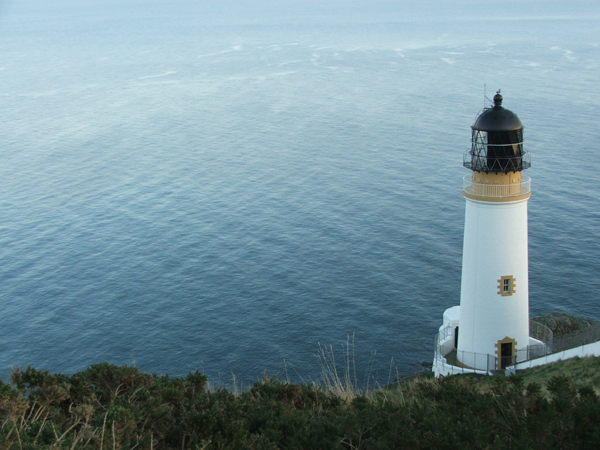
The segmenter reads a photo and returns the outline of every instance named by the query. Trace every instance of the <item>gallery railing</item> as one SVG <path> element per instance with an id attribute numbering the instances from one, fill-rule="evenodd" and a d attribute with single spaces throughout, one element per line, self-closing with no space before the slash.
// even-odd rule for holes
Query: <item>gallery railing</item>
<path id="1" fill-rule="evenodd" d="M 531 192 L 531 178 L 523 175 L 520 183 L 504 185 L 495 185 L 474 183 L 472 179 L 472 175 L 466 175 L 463 179 L 463 193 L 485 197 L 499 198 L 504 197 L 515 197 L 525 195 Z"/>
<path id="2" fill-rule="evenodd" d="M 504 144 L 497 145 L 487 144 L 485 150 L 481 151 L 468 151 L 463 154 L 463 166 L 474 171 L 485 172 L 503 172 L 505 173 L 524 170 L 531 167 L 531 158 L 529 152 L 524 152 L 520 155 L 500 156 L 506 148 Z M 492 152 L 488 152 L 491 148 Z M 493 151 L 497 149 L 500 151 Z"/>

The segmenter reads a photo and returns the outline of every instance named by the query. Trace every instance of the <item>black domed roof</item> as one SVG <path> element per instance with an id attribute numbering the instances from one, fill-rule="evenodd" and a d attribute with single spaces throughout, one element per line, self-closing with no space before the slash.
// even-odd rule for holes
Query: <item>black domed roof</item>
<path id="1" fill-rule="evenodd" d="M 476 119 L 472 129 L 484 131 L 515 131 L 523 128 L 522 122 L 520 120 L 517 115 L 501 106 L 502 100 L 503 99 L 499 92 L 494 97 L 494 107 L 487 109 Z"/>

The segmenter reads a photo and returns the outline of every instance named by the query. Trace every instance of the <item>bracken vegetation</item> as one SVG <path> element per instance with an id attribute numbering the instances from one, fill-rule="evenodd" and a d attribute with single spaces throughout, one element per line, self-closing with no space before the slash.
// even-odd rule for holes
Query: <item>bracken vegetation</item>
<path id="1" fill-rule="evenodd" d="M 575 384 L 569 377 L 568 370 L 530 382 L 536 369 L 511 377 L 454 376 L 438 380 L 426 375 L 416 376 L 370 393 L 341 397 L 316 386 L 287 383 L 267 378 L 237 395 L 223 389 L 211 392 L 206 389 L 206 377 L 197 372 L 177 378 L 142 373 L 136 367 L 99 364 L 72 375 L 51 374 L 31 368 L 12 371 L 10 384 L 0 382 L 0 449 L 41 450 L 192 449 L 507 449 L 600 449 L 600 398 L 592 385 L 587 385 L 582 374 L 598 374 L 600 367 L 600 358 L 581 359 L 586 366 Z"/>

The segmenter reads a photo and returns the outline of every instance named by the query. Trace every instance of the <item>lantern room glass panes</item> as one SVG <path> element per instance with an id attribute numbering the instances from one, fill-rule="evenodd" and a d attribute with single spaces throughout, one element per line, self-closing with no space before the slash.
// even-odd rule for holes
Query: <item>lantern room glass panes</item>
<path id="1" fill-rule="evenodd" d="M 489 172 L 502 172 L 506 173 L 519 171 L 531 167 L 529 156 L 523 149 L 523 129 L 508 131 L 484 131 L 472 129 L 472 147 L 469 153 L 470 158 L 465 158 L 464 166 L 474 171 Z"/>

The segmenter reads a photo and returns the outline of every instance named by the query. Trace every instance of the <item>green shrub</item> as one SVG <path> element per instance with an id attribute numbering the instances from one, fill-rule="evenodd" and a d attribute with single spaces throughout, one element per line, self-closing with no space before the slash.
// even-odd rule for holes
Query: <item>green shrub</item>
<path id="1" fill-rule="evenodd" d="M 576 386 L 568 376 L 555 376 L 547 380 L 526 383 L 528 373 L 508 378 L 502 376 L 490 377 L 457 376 L 437 379 L 419 377 L 394 384 L 374 393 L 342 398 L 313 386 L 286 383 L 267 378 L 238 395 L 225 390 L 206 392 L 206 377 L 197 372 L 181 377 L 158 376 L 141 372 L 136 368 L 102 363 L 70 376 L 39 371 L 33 368 L 15 370 L 11 376 L 12 385 L 0 381 L 0 450 L 47 450 L 152 449 L 156 450 L 241 449 L 263 450 L 290 449 L 460 449 L 575 449 L 600 448 L 600 399 L 593 388 L 582 383 L 581 376 Z M 597 366 L 582 360 L 586 368 Z"/>

